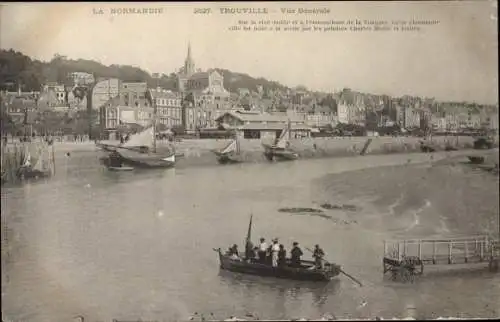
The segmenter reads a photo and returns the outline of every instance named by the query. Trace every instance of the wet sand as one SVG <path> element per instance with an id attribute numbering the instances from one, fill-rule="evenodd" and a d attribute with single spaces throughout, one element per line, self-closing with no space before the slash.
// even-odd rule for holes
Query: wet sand
<path id="1" fill-rule="evenodd" d="M 436 161 L 429 164 L 413 164 L 410 157 L 405 165 L 384 167 L 384 169 L 366 169 L 345 173 L 325 176 L 318 180 L 318 191 L 321 195 L 321 202 L 336 204 L 349 203 L 357 199 L 359 208 L 364 208 L 351 217 L 361 218 L 364 225 L 380 228 L 397 236 L 409 238 L 414 237 L 452 236 L 459 235 L 497 235 L 499 227 L 499 179 L 497 174 L 478 169 L 468 163 L 467 157 L 463 155 Z M 498 152 L 489 152 L 486 159 L 490 163 L 498 162 Z"/>

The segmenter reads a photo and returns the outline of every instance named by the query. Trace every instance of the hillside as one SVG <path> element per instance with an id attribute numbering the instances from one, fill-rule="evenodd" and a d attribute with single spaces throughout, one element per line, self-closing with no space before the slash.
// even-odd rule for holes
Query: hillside
<path id="1" fill-rule="evenodd" d="M 124 81 L 137 82 L 147 82 L 148 86 L 156 87 L 157 80 L 152 78 L 152 75 L 140 68 L 128 65 L 114 65 L 106 66 L 96 61 L 83 59 L 73 60 L 56 54 L 50 62 L 42 62 L 31 58 L 17 51 L 0 49 L 0 89 L 17 90 L 20 83 L 23 91 L 39 91 L 43 83 L 50 82 L 68 83 L 67 74 L 74 72 L 85 72 L 93 74 L 97 78 L 118 78 Z M 216 70 L 224 76 L 224 87 L 231 92 L 237 92 L 238 88 L 247 88 L 252 91 L 257 91 L 259 85 L 263 87 L 264 93 L 270 90 L 283 89 L 287 87 L 277 82 L 267 80 L 263 78 L 255 78 L 245 74 L 233 72 L 225 69 L 216 68 Z M 176 84 L 175 73 L 167 75 L 163 74 L 158 81 L 158 84 L 166 89 L 175 90 Z"/>

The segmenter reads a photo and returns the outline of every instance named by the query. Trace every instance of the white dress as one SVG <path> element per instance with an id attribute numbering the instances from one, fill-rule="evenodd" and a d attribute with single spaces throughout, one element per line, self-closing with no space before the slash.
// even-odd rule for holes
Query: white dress
<path id="1" fill-rule="evenodd" d="M 272 265 L 273 267 L 277 267 L 278 265 L 278 253 L 280 249 L 279 244 L 274 244 L 272 247 Z"/>

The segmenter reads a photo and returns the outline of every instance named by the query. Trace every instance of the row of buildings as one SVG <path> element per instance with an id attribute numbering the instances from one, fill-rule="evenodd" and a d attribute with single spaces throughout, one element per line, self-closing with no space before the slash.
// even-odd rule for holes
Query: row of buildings
<path id="1" fill-rule="evenodd" d="M 40 92 L 22 93 L 2 93 L 2 100 L 11 115 L 22 115 L 23 108 L 60 111 L 84 110 L 90 107 L 98 112 L 98 122 L 101 129 L 106 132 L 113 132 L 122 124 L 134 123 L 143 126 L 150 124 L 156 112 L 158 122 L 167 128 L 182 127 L 189 131 L 193 131 L 198 128 L 212 128 L 231 123 L 229 119 L 247 128 L 248 136 L 256 136 L 250 131 L 267 128 L 283 127 L 285 123 L 290 122 L 299 130 L 305 127 L 320 127 L 328 124 L 334 126 L 339 123 L 359 125 L 369 127 L 380 127 L 396 125 L 408 129 L 431 127 L 436 131 L 451 131 L 466 128 L 475 128 L 486 127 L 498 130 L 498 106 L 481 106 L 462 103 L 443 103 L 433 100 L 407 96 L 399 98 L 392 98 L 385 95 L 371 95 L 344 89 L 333 94 L 315 93 L 303 88 L 276 90 L 265 89 L 258 87 L 256 92 L 242 87 L 234 94 L 224 88 L 224 77 L 217 70 L 211 69 L 202 71 L 196 68 L 191 51 L 192 46 L 188 45 L 187 55 L 183 65 L 176 75 L 176 90 L 172 91 L 159 88 L 149 88 L 145 82 L 127 82 L 117 79 L 95 80 L 92 74 L 77 72 L 68 75 L 72 82 L 71 86 L 54 83 L 47 83 Z M 86 89 L 92 85 L 91 101 L 87 102 Z"/>

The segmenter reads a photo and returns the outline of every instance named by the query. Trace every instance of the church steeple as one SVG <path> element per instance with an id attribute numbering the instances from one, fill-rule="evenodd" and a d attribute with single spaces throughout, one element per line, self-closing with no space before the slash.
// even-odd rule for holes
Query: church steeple
<path id="1" fill-rule="evenodd" d="M 191 55 L 191 46 L 189 41 L 188 46 L 188 48 L 187 55 L 184 66 L 184 71 L 186 75 L 190 75 L 194 74 L 195 70 L 195 65 Z"/>

